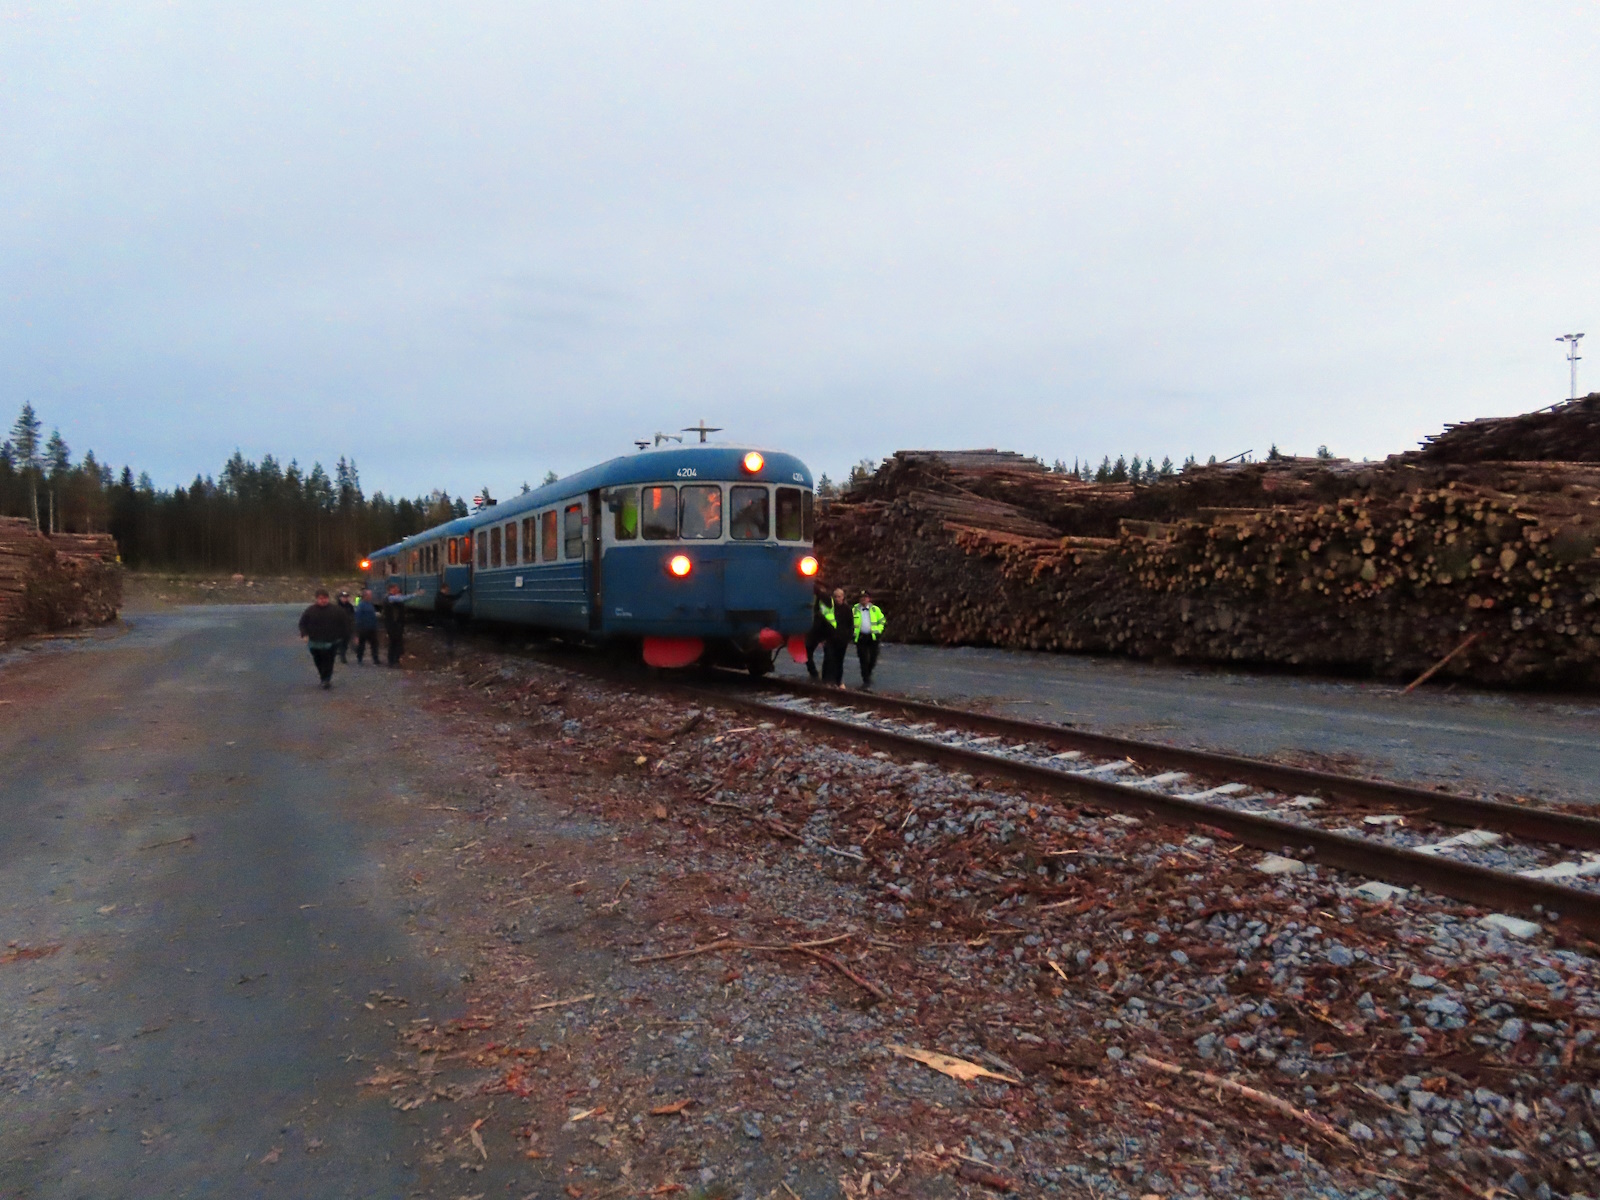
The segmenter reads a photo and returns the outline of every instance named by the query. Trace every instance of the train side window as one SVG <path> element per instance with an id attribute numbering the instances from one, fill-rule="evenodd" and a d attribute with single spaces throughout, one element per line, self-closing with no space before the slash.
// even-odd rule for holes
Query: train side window
<path id="1" fill-rule="evenodd" d="M 814 492 L 805 489 L 802 493 L 802 540 L 811 543 L 814 539 L 815 525 L 815 501 Z"/>
<path id="2" fill-rule="evenodd" d="M 555 561 L 558 557 L 559 549 L 558 515 L 555 509 L 541 514 L 541 544 L 540 557 L 543 562 Z"/>
<path id="3" fill-rule="evenodd" d="M 416 548 L 410 551 L 409 562 L 410 569 L 409 573 L 414 575 L 420 573 L 419 552 Z"/>
<path id="4" fill-rule="evenodd" d="M 475 535 L 472 534 L 462 535 L 461 542 L 462 547 L 461 556 L 463 564 L 470 566 L 473 561 L 473 549 L 475 541 Z"/>
<path id="5" fill-rule="evenodd" d="M 639 492 L 631 487 L 612 491 L 607 497 L 607 504 L 613 514 L 613 536 L 616 541 L 634 541 L 639 535 Z"/>
<path id="6" fill-rule="evenodd" d="M 531 516 L 523 519 L 522 526 L 523 561 L 528 564 L 533 564 L 536 560 L 537 518 Z"/>
<path id="7" fill-rule="evenodd" d="M 518 561 L 518 530 L 516 522 L 510 522 L 505 527 L 505 560 L 507 565 L 516 565 Z"/>
<path id="8" fill-rule="evenodd" d="M 722 533 L 722 491 L 719 485 L 692 485 L 681 488 L 680 536 L 687 540 L 719 540 Z"/>
<path id="9" fill-rule="evenodd" d="M 459 553 L 459 543 L 457 538 L 453 537 L 447 540 L 447 563 L 452 566 L 458 565 Z"/>
<path id="10" fill-rule="evenodd" d="M 501 530 L 498 525 L 489 529 L 489 564 L 491 568 L 498 568 L 503 564 Z"/>
<path id="11" fill-rule="evenodd" d="M 477 565 L 479 569 L 486 569 L 488 565 L 488 540 L 485 534 L 475 535 L 477 546 Z"/>
<path id="12" fill-rule="evenodd" d="M 732 486 L 729 492 L 729 536 L 735 540 L 765 540 L 769 537 L 770 523 L 770 494 L 765 486 Z"/>
<path id="13" fill-rule="evenodd" d="M 566 507 L 564 515 L 564 557 L 569 560 L 581 559 L 583 555 L 583 507 L 577 503 Z"/>
<path id="14" fill-rule="evenodd" d="M 673 485 L 644 488 L 642 502 L 642 533 L 645 540 L 671 540 L 677 537 L 678 518 L 677 489 Z"/>
<path id="15" fill-rule="evenodd" d="M 779 487 L 776 493 L 776 536 L 779 541 L 801 541 L 803 534 L 803 520 L 801 492 L 798 488 Z"/>

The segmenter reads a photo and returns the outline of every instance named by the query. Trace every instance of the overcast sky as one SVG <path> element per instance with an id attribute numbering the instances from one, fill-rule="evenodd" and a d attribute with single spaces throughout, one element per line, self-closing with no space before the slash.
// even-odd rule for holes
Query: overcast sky
<path id="1" fill-rule="evenodd" d="M 1052 458 L 1331 450 L 1360 458 L 1405 449 L 1449 420 L 1528 410 L 1566 397 L 1567 371 L 1556 334 L 1592 330 L 1589 382 L 1600 388 L 1600 34 L 1591 4 L 1220 3 L 604 3 L 36 3 L 0 3 L 0 417 L 30 399 L 71 444 L 173 484 L 216 469 L 234 449 L 325 462 L 353 454 L 369 490 L 501 490 L 630 450 L 631 438 L 708 419 L 737 440 L 796 450 L 820 473 L 907 447 L 1001 446 Z"/>

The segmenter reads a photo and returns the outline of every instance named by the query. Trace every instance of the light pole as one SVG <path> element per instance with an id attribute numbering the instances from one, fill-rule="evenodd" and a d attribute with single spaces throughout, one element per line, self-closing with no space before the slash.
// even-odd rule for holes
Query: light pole
<path id="1" fill-rule="evenodd" d="M 1580 332 L 1563 335 L 1555 339 L 1559 342 L 1564 342 L 1568 344 L 1568 351 L 1567 355 L 1570 366 L 1570 399 L 1577 399 L 1577 364 L 1581 359 L 1577 352 L 1579 341 L 1586 335 Z"/>

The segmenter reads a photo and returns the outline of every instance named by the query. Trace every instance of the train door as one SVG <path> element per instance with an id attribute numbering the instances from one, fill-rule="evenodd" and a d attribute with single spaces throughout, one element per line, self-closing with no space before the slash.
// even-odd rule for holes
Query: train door
<path id="1" fill-rule="evenodd" d="M 598 634 L 602 629 L 603 613 L 602 564 L 603 536 L 601 494 L 597 489 L 588 492 L 587 557 L 589 631 Z"/>

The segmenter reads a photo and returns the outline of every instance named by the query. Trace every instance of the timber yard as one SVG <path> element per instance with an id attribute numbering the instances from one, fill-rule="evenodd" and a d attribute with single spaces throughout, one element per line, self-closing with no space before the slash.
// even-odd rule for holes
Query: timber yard
<path id="1" fill-rule="evenodd" d="M 880 604 L 889 622 L 873 688 L 812 683 L 791 630 L 739 627 L 713 663 L 711 633 L 658 639 L 657 655 L 704 643 L 706 660 L 684 670 L 650 667 L 652 631 L 616 643 L 494 615 L 473 594 L 498 569 L 520 589 L 618 548 L 645 550 L 662 493 L 643 454 L 602 484 L 552 482 L 520 502 L 413 531 L 346 578 L 168 577 L 124 570 L 110 534 L 44 534 L 31 519 L 0 521 L 0 801 L 4 806 L 0 1179 L 8 1195 L 789 1196 L 1397 1197 L 1595 1195 L 1600 1161 L 1600 394 L 1523 415 L 1463 423 L 1382 462 L 1275 457 L 1099 482 L 1000 450 L 897 452 L 801 520 L 797 474 L 740 447 L 727 468 L 731 528 L 757 510 L 773 562 Z M 419 571 L 449 600 L 396 611 L 408 650 L 395 671 L 354 659 L 315 692 L 293 626 L 313 587 L 416 586 Z M 707 575 L 705 473 L 667 499 L 685 516 L 662 537 L 672 575 Z"/>

